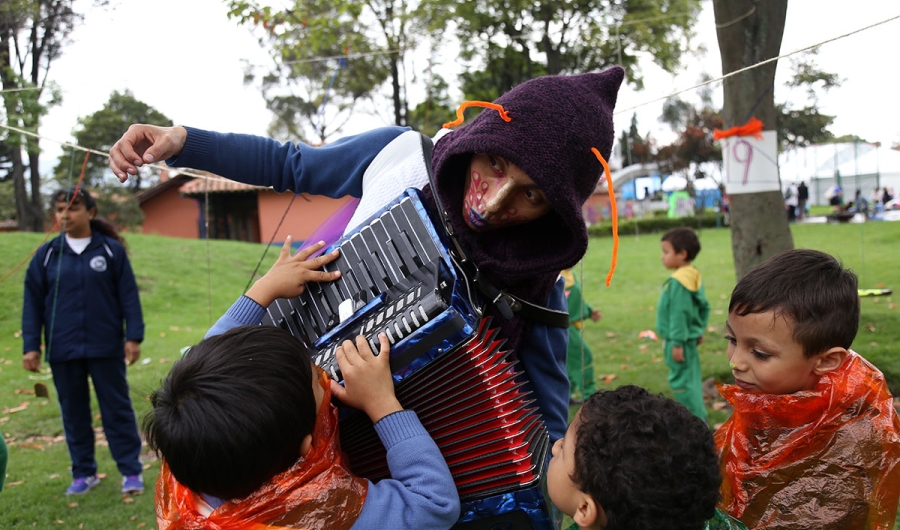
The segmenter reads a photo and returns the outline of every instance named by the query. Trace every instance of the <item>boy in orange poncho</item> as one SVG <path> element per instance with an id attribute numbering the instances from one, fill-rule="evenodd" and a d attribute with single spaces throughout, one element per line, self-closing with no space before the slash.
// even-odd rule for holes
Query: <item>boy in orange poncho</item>
<path id="1" fill-rule="evenodd" d="M 175 364 L 160 388 L 150 396 L 153 408 L 143 422 L 149 445 L 160 453 L 163 462 L 156 490 L 157 520 L 160 530 L 256 530 L 294 528 L 331 530 L 397 528 L 440 530 L 448 528 L 459 518 L 459 500 L 451 474 L 437 446 L 412 411 L 403 410 L 395 396 L 389 365 L 389 344 L 382 334 L 380 354 L 374 355 L 364 337 L 346 341 L 335 352 L 346 386 L 339 386 L 312 363 L 307 346 L 280 328 L 259 325 L 265 309 L 275 298 L 300 296 L 307 281 L 333 281 L 339 273 L 314 271 L 337 257 L 337 251 L 317 258 L 307 259 L 324 245 L 320 243 L 291 256 L 288 238 L 275 265 L 215 323 L 204 339 Z M 352 474 L 339 445 L 337 411 L 330 398 L 332 394 L 346 404 L 368 414 L 384 446 L 392 478 L 373 483 Z"/>
<path id="2" fill-rule="evenodd" d="M 849 347 L 857 333 L 860 311 L 856 275 L 827 253 L 799 248 L 778 254 L 756 268 L 739 281 L 732 294 L 727 323 L 728 354 L 736 385 L 721 385 L 719 390 L 735 409 L 733 414 L 714 435 L 724 474 L 721 508 L 753 529 L 821 529 L 888 530 L 893 527 L 900 495 L 900 423 L 882 373 Z"/>

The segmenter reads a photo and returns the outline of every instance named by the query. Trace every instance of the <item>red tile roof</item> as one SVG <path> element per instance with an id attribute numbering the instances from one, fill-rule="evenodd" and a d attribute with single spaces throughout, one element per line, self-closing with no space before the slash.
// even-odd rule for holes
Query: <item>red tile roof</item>
<path id="1" fill-rule="evenodd" d="M 244 192 L 267 189 L 266 187 L 262 187 L 245 184 L 215 176 L 211 178 L 198 178 L 181 186 L 178 191 L 184 195 L 197 195 L 207 193 L 221 193 Z"/>

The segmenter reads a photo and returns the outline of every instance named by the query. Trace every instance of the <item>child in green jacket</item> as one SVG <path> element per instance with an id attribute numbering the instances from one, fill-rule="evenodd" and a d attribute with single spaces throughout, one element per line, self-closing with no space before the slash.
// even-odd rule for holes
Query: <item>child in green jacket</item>
<path id="1" fill-rule="evenodd" d="M 588 318 L 596 322 L 602 317 L 600 311 L 592 308 L 583 298 L 580 282 L 571 268 L 562 271 L 561 275 L 565 281 L 564 291 L 566 297 L 569 316 L 568 341 L 566 363 L 570 392 L 570 405 L 580 404 L 596 391 L 594 376 L 592 351 L 583 339 L 583 328 L 584 320 Z"/>
<path id="2" fill-rule="evenodd" d="M 656 331 L 664 341 L 665 362 L 669 369 L 668 381 L 676 399 L 696 415 L 705 420 L 707 413 L 703 398 L 699 359 L 697 346 L 703 342 L 703 333 L 708 323 L 709 307 L 699 271 L 691 265 L 700 250 L 700 243 L 694 231 L 686 227 L 679 227 L 670 230 L 663 235 L 661 241 L 663 266 L 675 272 L 663 284 L 662 291 L 657 308 Z"/>

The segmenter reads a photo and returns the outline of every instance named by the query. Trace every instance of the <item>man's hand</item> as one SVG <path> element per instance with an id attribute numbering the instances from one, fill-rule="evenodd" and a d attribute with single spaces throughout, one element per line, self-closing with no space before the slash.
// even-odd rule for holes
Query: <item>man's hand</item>
<path id="1" fill-rule="evenodd" d="M 110 168 L 119 180 L 124 183 L 130 175 L 137 175 L 137 169 L 146 163 L 161 161 L 180 154 L 187 137 L 187 130 L 183 127 L 161 127 L 143 124 L 135 124 L 130 126 L 124 134 L 113 146 L 110 150 L 109 161 Z"/>
<path id="2" fill-rule="evenodd" d="M 702 334 L 697 340 L 697 345 L 701 345 L 704 341 L 704 337 Z"/>
<path id="3" fill-rule="evenodd" d="M 341 276 L 339 271 L 328 272 L 315 270 L 336 259 L 340 252 L 336 249 L 328 254 L 311 259 L 309 257 L 324 246 L 324 242 L 321 241 L 291 256 L 291 237 L 287 236 L 278 258 L 267 273 L 262 277 L 247 291 L 246 296 L 254 300 L 263 307 L 268 307 L 276 298 L 289 298 L 298 296 L 304 292 L 308 281 L 320 282 L 336 280 Z"/>
<path id="4" fill-rule="evenodd" d="M 684 351 L 682 346 L 672 346 L 672 357 L 674 361 L 680 363 L 685 361 L 684 355 Z"/>
<path id="5" fill-rule="evenodd" d="M 602 315 L 599 310 L 595 309 L 593 309 L 591 313 L 590 318 L 595 322 L 599 321 L 602 317 Z"/>
<path id="6" fill-rule="evenodd" d="M 34 372 L 39 372 L 40 368 L 41 360 L 41 356 L 40 351 L 28 351 L 23 356 L 23 365 L 24 369 Z"/>
<path id="7" fill-rule="evenodd" d="M 403 409 L 395 395 L 394 386 L 389 364 L 389 354 L 390 346 L 385 333 L 379 333 L 380 352 L 377 356 L 373 354 L 369 345 L 364 336 L 357 336 L 355 345 L 350 340 L 346 340 L 336 349 L 336 358 L 344 379 L 344 387 L 332 380 L 331 385 L 333 395 L 345 404 L 364 411 L 374 424 L 387 415 Z"/>
<path id="8" fill-rule="evenodd" d="M 125 342 L 125 359 L 128 366 L 133 365 L 140 357 L 141 350 L 140 343 L 136 341 L 131 340 Z"/>

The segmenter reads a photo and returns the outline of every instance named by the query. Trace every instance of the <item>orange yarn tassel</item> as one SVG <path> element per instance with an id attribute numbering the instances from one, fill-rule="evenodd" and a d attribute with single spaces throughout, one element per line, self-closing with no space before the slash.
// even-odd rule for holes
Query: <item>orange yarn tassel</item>
<path id="1" fill-rule="evenodd" d="M 448 128 L 460 125 L 464 122 L 464 111 L 466 108 L 474 106 L 488 108 L 498 111 L 502 119 L 507 122 L 510 122 L 512 118 L 508 114 L 503 108 L 502 106 L 494 103 L 481 101 L 464 101 L 458 108 L 456 112 L 457 119 L 453 121 L 444 124 L 442 128 Z"/>
<path id="2" fill-rule="evenodd" d="M 736 126 L 723 131 L 718 129 L 714 129 L 713 136 L 713 140 L 718 140 L 729 137 L 736 136 L 753 136 L 758 139 L 762 139 L 763 123 L 758 119 L 752 116 L 745 125 L 740 126 Z"/>
<path id="3" fill-rule="evenodd" d="M 618 228 L 618 219 L 617 208 L 612 178 L 608 164 L 601 154 L 596 148 L 592 147 L 591 150 L 600 162 L 604 169 L 608 190 L 610 197 L 610 204 L 612 220 L 612 227 L 613 245 L 611 261 L 611 265 L 607 275 L 605 285 L 609 287 L 617 264 L 617 256 L 619 243 Z"/>

